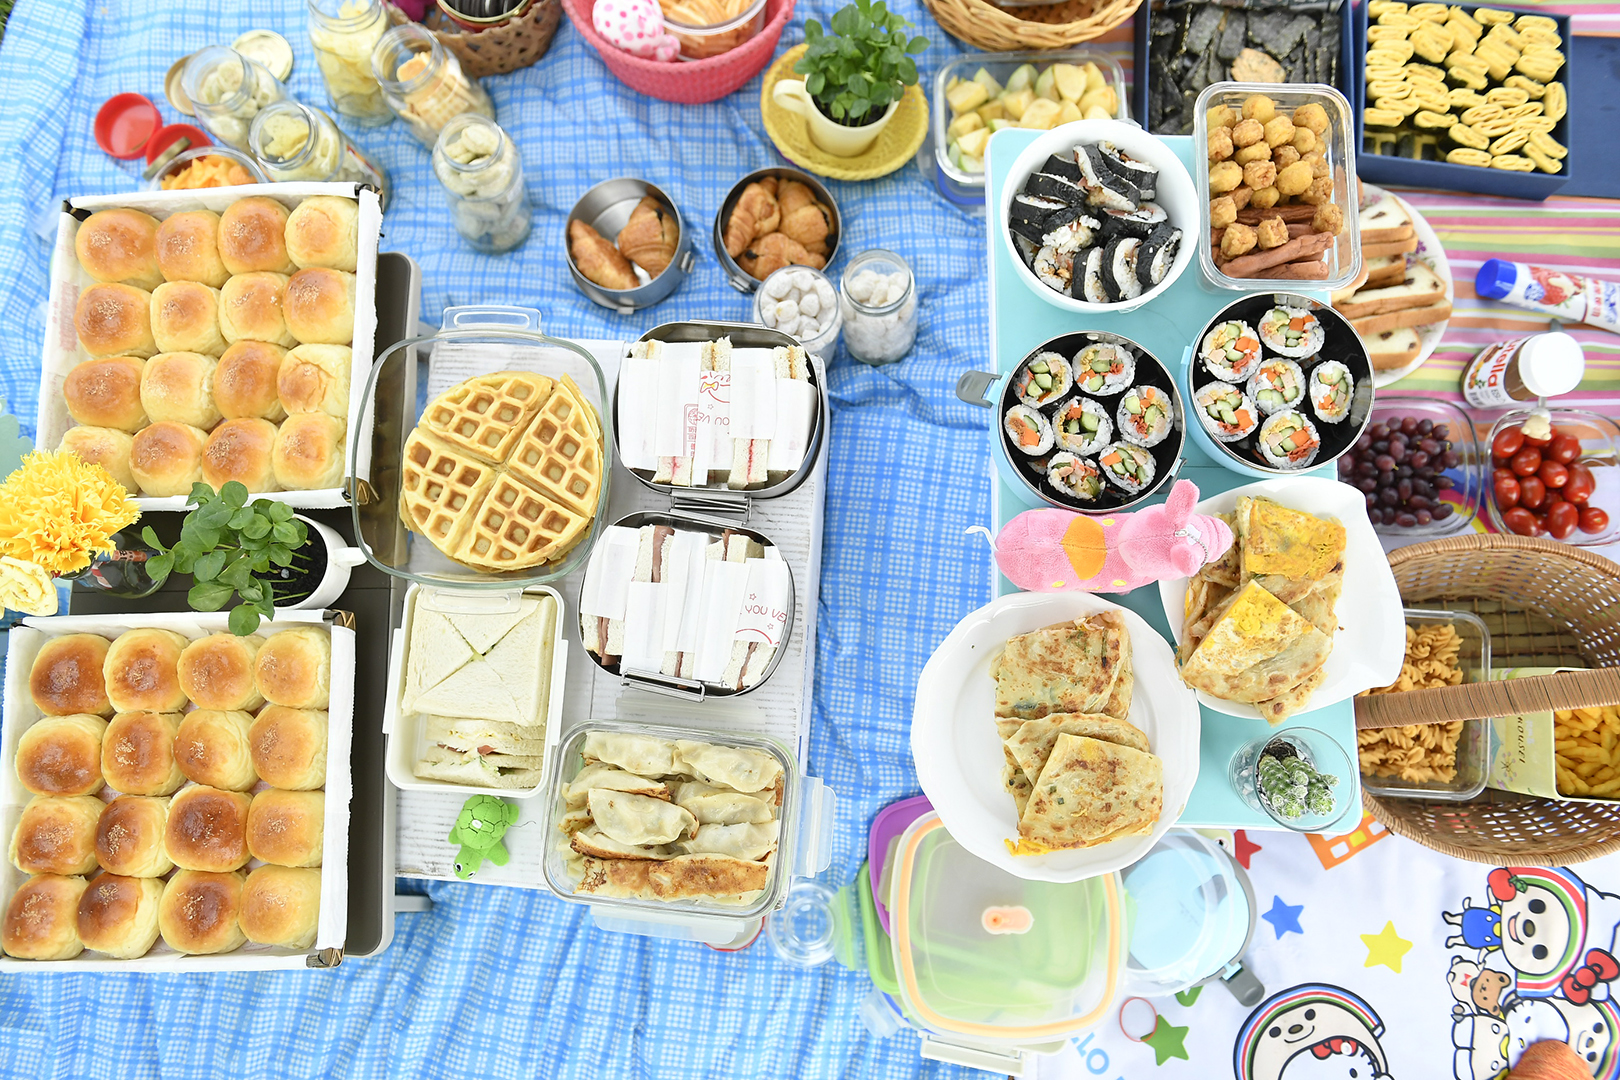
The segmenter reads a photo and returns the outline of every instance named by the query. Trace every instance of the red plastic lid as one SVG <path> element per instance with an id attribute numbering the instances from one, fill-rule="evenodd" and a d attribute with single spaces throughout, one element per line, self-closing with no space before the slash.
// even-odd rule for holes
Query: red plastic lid
<path id="1" fill-rule="evenodd" d="M 182 123 L 160 127 L 150 138 L 145 147 L 145 156 L 148 163 L 155 161 L 172 143 L 181 138 L 189 139 L 189 145 L 184 149 L 193 149 L 213 145 L 208 135 L 198 127 Z"/>
<path id="2" fill-rule="evenodd" d="M 97 113 L 94 125 L 95 138 L 102 150 L 114 158 L 128 159 L 140 156 L 162 123 L 159 111 L 153 103 L 143 95 L 128 92 L 116 95 L 108 100 Z"/>

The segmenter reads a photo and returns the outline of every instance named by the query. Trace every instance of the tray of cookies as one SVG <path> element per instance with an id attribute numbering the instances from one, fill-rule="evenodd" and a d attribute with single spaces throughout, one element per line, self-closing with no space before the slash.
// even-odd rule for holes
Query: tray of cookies
<path id="1" fill-rule="evenodd" d="M 229 633 L 224 614 L 165 613 L 28 618 L 10 631 L 6 658 L 4 736 L 0 744 L 0 821 L 9 847 L 0 877 L 0 971 L 39 971 L 45 963 L 70 971 L 221 971 L 334 966 L 346 940 L 355 639 L 344 613 L 290 610 L 243 638 Z"/>
<path id="2" fill-rule="evenodd" d="M 345 439 L 360 410 L 362 383 L 351 375 L 370 369 L 376 329 L 376 263 L 382 211 L 375 190 L 350 183 L 286 183 L 200 190 L 149 191 L 69 199 L 62 207 L 53 257 L 37 422 L 39 444 L 66 447 L 102 465 L 135 495 L 142 510 L 181 510 L 194 482 L 242 481 L 251 492 L 307 509 L 345 504 Z"/>

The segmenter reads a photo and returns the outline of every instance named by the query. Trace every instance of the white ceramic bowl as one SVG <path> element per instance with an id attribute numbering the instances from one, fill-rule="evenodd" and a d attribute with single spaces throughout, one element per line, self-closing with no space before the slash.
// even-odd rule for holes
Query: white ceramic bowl
<path id="1" fill-rule="evenodd" d="M 1115 120 L 1082 120 L 1054 128 L 1033 141 L 1013 160 L 998 208 L 998 242 L 1006 247 L 1020 281 L 1037 296 L 1056 307 L 1083 314 L 1102 312 L 1123 313 L 1140 308 L 1167 290 L 1194 261 L 1202 219 L 1196 189 L 1187 168 L 1163 141 L 1131 122 Z M 1007 226 L 1012 202 L 1027 181 L 1051 155 L 1071 150 L 1074 146 L 1105 141 L 1113 143 L 1130 156 L 1148 163 L 1159 169 L 1154 202 L 1165 209 L 1168 221 L 1184 233 L 1170 272 L 1162 282 L 1133 299 L 1111 304 L 1096 304 L 1062 295 L 1044 284 L 1022 260 Z"/>

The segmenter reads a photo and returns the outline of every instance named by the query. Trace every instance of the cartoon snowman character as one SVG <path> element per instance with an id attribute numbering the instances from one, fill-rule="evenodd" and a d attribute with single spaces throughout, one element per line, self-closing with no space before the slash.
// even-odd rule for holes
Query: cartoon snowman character
<path id="1" fill-rule="evenodd" d="M 1507 1046 L 1509 1031 L 1507 1022 L 1492 1016 L 1477 1014 L 1464 1014 L 1456 1019 L 1453 1025 L 1452 1038 L 1454 1049 L 1454 1074 L 1457 1080 L 1493 1080 L 1508 1069 Z"/>
<path id="2" fill-rule="evenodd" d="M 1514 989 L 1521 998 L 1561 996 L 1576 1004 L 1609 998 L 1609 983 L 1620 977 L 1620 964 L 1613 955 L 1616 933 L 1620 928 L 1620 897 L 1600 892 L 1566 869 L 1542 867 L 1498 867 L 1486 877 L 1492 903 L 1486 909 L 1465 905 L 1462 913 L 1444 913 L 1443 918 L 1461 931 L 1445 941 L 1448 948 L 1459 945 L 1488 952 L 1497 951 L 1514 973 Z"/>
<path id="3" fill-rule="evenodd" d="M 1578 1004 L 1558 998 L 1527 998 L 1515 1002 L 1506 1014 L 1507 1033 L 1506 1052 L 1510 1061 L 1515 1063 L 1528 1046 L 1538 1041 L 1549 1040 L 1564 1042 L 1570 1046 L 1595 1077 L 1611 1080 L 1620 1072 L 1620 1059 L 1615 1052 L 1617 1014 L 1611 1002 L 1589 1002 Z"/>
<path id="4" fill-rule="evenodd" d="M 1287 989 L 1262 1003 L 1245 1022 L 1234 1045 L 1234 1071 L 1239 1080 L 1390 1080 L 1387 1060 L 1379 1041 L 1384 1025 L 1365 1000 L 1341 988 L 1324 984 L 1308 984 Z"/>

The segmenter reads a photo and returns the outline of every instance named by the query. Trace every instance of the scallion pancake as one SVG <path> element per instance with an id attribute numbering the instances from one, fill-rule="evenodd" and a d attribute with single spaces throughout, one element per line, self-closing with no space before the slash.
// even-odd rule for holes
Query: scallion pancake
<path id="1" fill-rule="evenodd" d="M 991 674 L 997 681 L 996 716 L 1038 719 L 1052 713 L 1098 713 L 1111 702 L 1118 680 L 1130 669 L 1131 641 L 1123 615 L 1113 610 L 1010 638 L 1002 655 L 991 665 Z"/>
<path id="2" fill-rule="evenodd" d="M 1278 697 L 1257 702 L 1255 706 L 1264 718 L 1272 725 L 1280 724 L 1289 717 L 1303 710 L 1312 694 L 1325 678 L 1325 668 L 1321 668 L 1298 685 Z"/>
<path id="3" fill-rule="evenodd" d="M 1283 506 L 1269 499 L 1242 496 L 1237 499 L 1238 546 L 1241 550 L 1243 578 L 1273 575 L 1291 582 L 1310 583 L 1322 581 L 1343 561 L 1348 536 L 1343 525 Z"/>
<path id="4" fill-rule="evenodd" d="M 1150 831 L 1163 810 L 1163 766 L 1158 756 L 1117 744 L 1076 735 L 1060 734 L 1040 775 L 1019 823 L 1019 836 L 1049 849 L 1083 848 L 1114 839 Z"/>
<path id="5" fill-rule="evenodd" d="M 1186 684 L 1225 700 L 1253 703 L 1275 698 L 1303 682 L 1324 665 L 1333 645 L 1330 638 L 1255 582 L 1247 584 L 1217 620 L 1181 669 Z"/>
<path id="6" fill-rule="evenodd" d="M 1147 753 L 1152 749 L 1145 734 L 1127 721 L 1104 715 L 1082 714 L 1053 714 L 1043 718 L 1025 722 L 1016 734 L 1006 741 L 1005 748 L 1032 784 L 1040 776 L 1060 734 L 1083 736 L 1130 747 Z"/>

